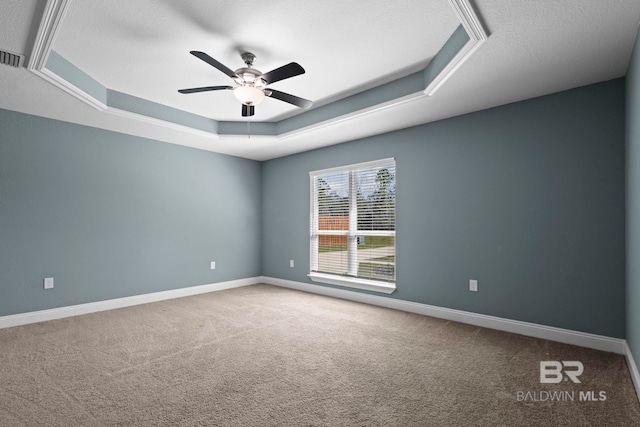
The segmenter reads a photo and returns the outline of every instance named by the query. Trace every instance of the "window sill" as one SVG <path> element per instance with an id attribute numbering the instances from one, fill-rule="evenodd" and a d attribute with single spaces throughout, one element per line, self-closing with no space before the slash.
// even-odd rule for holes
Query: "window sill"
<path id="1" fill-rule="evenodd" d="M 396 290 L 396 286 L 394 282 L 385 282 L 359 278 L 350 277 L 321 273 L 312 272 L 307 275 L 313 281 L 329 284 L 377 292 L 388 294 L 392 293 Z"/>

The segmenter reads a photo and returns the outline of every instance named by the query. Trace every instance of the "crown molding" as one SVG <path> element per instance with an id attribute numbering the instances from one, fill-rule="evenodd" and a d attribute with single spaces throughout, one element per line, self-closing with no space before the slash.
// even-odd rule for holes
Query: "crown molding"
<path id="1" fill-rule="evenodd" d="M 203 136 L 211 139 L 212 140 L 218 140 L 220 136 L 218 133 L 214 133 L 188 126 L 179 124 L 165 120 L 156 118 L 141 114 L 109 106 L 105 106 L 104 111 L 108 113 L 142 122 L 165 127 L 169 129 L 176 130 L 199 136 Z"/>
<path id="2" fill-rule="evenodd" d="M 310 133 L 317 130 L 369 115 L 374 113 L 379 112 L 408 103 L 418 99 L 423 98 L 425 94 L 422 92 L 418 92 L 413 94 L 407 95 L 393 100 L 355 111 L 317 123 L 316 123 L 278 135 L 278 139 L 281 140 Z"/>
<path id="3" fill-rule="evenodd" d="M 70 4 L 72 0 L 47 0 L 45 7 L 28 64 L 27 68 L 32 71 L 40 71 L 44 68 L 56 36 L 61 26 Z"/>
<path id="4" fill-rule="evenodd" d="M 478 42 L 483 42 L 489 37 L 473 8 L 469 2 L 469 0 L 448 0 L 455 13 L 471 39 Z"/>
<path id="5" fill-rule="evenodd" d="M 103 111 L 107 109 L 107 105 L 106 105 L 87 93 L 50 70 L 43 68 L 39 70 L 31 70 L 37 75 L 61 89 L 68 94 L 73 96 L 100 111 Z"/>
<path id="6" fill-rule="evenodd" d="M 49 58 L 53 43 L 61 27 L 72 0 L 47 0 L 45 7 L 27 67 L 27 69 L 76 98 L 101 111 L 105 110 L 107 106 L 68 81 L 46 68 L 46 64 Z"/>
<path id="7" fill-rule="evenodd" d="M 488 35 L 474 10 L 468 0 L 448 0 L 456 15 L 460 21 L 470 39 L 467 43 L 454 57 L 432 82 L 430 82 L 424 90 L 425 95 L 432 96 L 462 65 L 487 39 Z"/>

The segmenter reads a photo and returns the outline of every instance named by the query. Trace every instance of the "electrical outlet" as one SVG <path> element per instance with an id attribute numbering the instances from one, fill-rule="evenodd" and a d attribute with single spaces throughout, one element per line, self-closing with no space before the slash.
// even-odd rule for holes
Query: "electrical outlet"
<path id="1" fill-rule="evenodd" d="M 215 270 L 216 268 L 216 262 L 214 261 L 213 260 L 210 264 L 210 266 L 211 270 Z"/>
<path id="2" fill-rule="evenodd" d="M 294 260 L 290 260 L 290 264 L 289 262 L 290 268 L 294 268 Z"/>
<path id="3" fill-rule="evenodd" d="M 469 283 L 469 290 L 475 292 L 479 291 L 478 290 L 478 281 L 476 280 L 470 280 Z"/>
<path id="4" fill-rule="evenodd" d="M 50 289 L 54 288 L 54 278 L 50 277 L 52 278 L 44 278 L 44 289 Z"/>

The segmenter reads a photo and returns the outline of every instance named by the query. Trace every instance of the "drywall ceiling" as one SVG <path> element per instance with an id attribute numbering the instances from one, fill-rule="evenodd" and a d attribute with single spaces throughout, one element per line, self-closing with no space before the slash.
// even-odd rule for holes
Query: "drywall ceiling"
<path id="1" fill-rule="evenodd" d="M 273 88 L 313 100 L 318 106 L 352 91 L 372 87 L 423 68 L 460 24 L 447 1 L 401 0 L 395 3 L 382 0 L 372 0 L 365 3 L 334 0 L 315 2 L 302 2 L 298 0 L 281 0 L 267 3 L 253 0 L 239 2 L 200 0 L 187 2 L 144 0 L 113 2 L 98 0 L 84 0 L 72 4 L 65 18 L 65 22 L 53 45 L 53 49 L 106 87 L 221 121 L 242 121 L 240 106 L 230 91 L 183 95 L 176 91 L 181 88 L 234 84 L 228 76 L 189 54 L 191 50 L 204 51 L 233 70 L 245 66 L 240 56 L 240 51 L 250 51 L 258 57 L 253 65 L 264 73 L 295 60 L 307 70 L 304 75 L 278 82 Z M 274 121 L 300 109 L 289 104 L 267 99 L 256 110 L 255 121 Z"/>
<path id="2" fill-rule="evenodd" d="M 140 0 L 133 1 L 4 0 L 0 17 L 0 49 L 25 56 L 26 69 L 0 65 L 0 107 L 256 160 L 264 160 L 449 117 L 614 78 L 625 76 L 640 16 L 640 1 L 618 0 L 614 4 L 593 0 L 538 1 L 516 0 L 417 0 L 350 2 L 298 2 L 291 0 L 263 2 Z M 202 50 L 232 69 L 242 67 L 239 51 L 251 51 L 259 57 L 253 66 L 264 72 L 294 60 L 304 67 L 307 73 L 273 84 L 273 88 L 312 100 L 315 104 L 308 112 L 274 99 L 265 98 L 248 124 L 240 115 L 240 105 L 229 91 L 181 95 L 176 90 L 190 87 L 234 84 L 226 75 L 189 54 L 190 50 Z M 416 76 L 424 84 L 415 90 Z"/>

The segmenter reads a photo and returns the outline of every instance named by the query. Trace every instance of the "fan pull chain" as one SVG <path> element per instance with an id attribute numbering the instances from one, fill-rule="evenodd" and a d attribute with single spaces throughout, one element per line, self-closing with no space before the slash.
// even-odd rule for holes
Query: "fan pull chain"
<path id="1" fill-rule="evenodd" d="M 248 138 L 249 140 L 251 137 L 251 129 L 250 124 L 251 116 L 248 116 L 247 122 L 247 126 Z"/>

